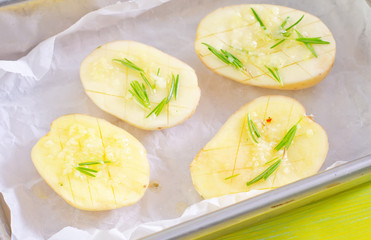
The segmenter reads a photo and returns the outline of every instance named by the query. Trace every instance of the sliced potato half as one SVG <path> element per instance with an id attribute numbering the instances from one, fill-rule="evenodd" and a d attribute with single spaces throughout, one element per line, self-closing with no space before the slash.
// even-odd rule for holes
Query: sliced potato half
<path id="1" fill-rule="evenodd" d="M 104 120 L 84 115 L 75 114 L 61 117 L 57 119 L 52 123 L 50 132 L 39 140 L 32 150 L 31 156 L 34 164 L 39 173 L 50 186 L 65 200 L 71 205 L 80 209 L 93 211 L 113 209 L 133 204 L 141 198 L 147 188 L 149 180 L 149 167 L 145 149 L 139 141 L 121 128 L 115 126 Z"/>
<path id="2" fill-rule="evenodd" d="M 94 50 L 90 55 L 85 58 L 80 67 L 80 77 L 86 93 L 96 105 L 105 111 L 139 128 L 150 130 L 166 128 L 179 124 L 192 115 L 198 104 L 200 96 L 200 91 L 198 84 L 197 77 L 193 69 L 186 64 L 175 58 L 147 45 L 131 41 L 115 41 L 103 45 Z M 164 104 L 160 104 L 163 100 L 169 98 Z M 136 82 L 137 86 L 133 86 Z"/>
<path id="3" fill-rule="evenodd" d="M 323 128 L 306 115 L 304 107 L 294 99 L 282 96 L 262 96 L 247 104 L 229 118 L 213 139 L 199 152 L 190 166 L 193 183 L 197 191 L 205 198 L 210 198 L 228 194 L 248 191 L 254 189 L 272 189 L 315 174 L 320 168 L 326 157 L 328 149 L 328 141 L 327 136 Z M 275 149 L 295 125 L 297 130 L 289 144 L 281 148 Z M 268 169 L 272 170 L 269 175 L 265 173 L 266 179 L 258 177 Z"/>
<path id="4" fill-rule="evenodd" d="M 336 48 L 336 44 L 331 32 L 320 19 L 308 13 L 287 7 L 262 4 L 247 4 L 219 8 L 202 19 L 198 27 L 195 44 L 197 54 L 206 66 L 216 73 L 244 84 L 276 89 L 300 89 L 312 86 L 323 80 L 330 71 L 334 63 Z M 221 56 L 217 57 L 206 44 L 212 46 Z M 226 51 L 224 55 L 222 51 Z"/>

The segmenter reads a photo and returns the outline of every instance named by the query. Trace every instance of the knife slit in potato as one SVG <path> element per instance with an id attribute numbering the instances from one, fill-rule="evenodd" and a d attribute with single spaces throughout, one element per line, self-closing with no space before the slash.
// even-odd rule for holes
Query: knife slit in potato
<path id="1" fill-rule="evenodd" d="M 235 159 L 232 172 L 232 176 L 234 175 L 236 163 L 237 163 L 237 159 L 239 150 L 241 143 L 241 141 L 245 125 L 245 123 L 244 123 L 242 128 L 238 144 L 237 149 L 235 156 Z"/>
<path id="2" fill-rule="evenodd" d="M 96 119 L 97 127 L 98 125 L 99 134 L 102 144 L 104 150 L 103 151 L 103 161 L 106 161 L 106 154 L 104 141 L 102 136 L 102 132 L 98 119 Z M 112 192 L 114 200 L 115 206 L 117 206 L 117 202 L 114 188 L 111 184 L 111 186 Z M 107 173 L 109 177 L 109 180 L 112 181 L 112 179 L 109 168 L 109 164 L 106 169 L 107 169 Z M 90 190 L 90 184 L 89 186 L 89 192 Z M 88 182 L 89 181 L 88 179 L 90 178 L 87 178 Z"/>
<path id="3" fill-rule="evenodd" d="M 233 193 L 243 192 L 255 189 L 272 189 L 314 174 L 318 171 L 325 159 L 328 149 L 327 135 L 323 129 L 309 117 L 305 113 L 304 107 L 294 99 L 282 96 L 265 96 L 258 98 L 247 104 L 230 117 L 219 131 L 196 156 L 191 165 L 192 181 L 197 191 L 205 198 L 215 197 Z"/>
<path id="4" fill-rule="evenodd" d="M 198 84 L 197 77 L 193 69 L 181 61 L 162 52 L 154 48 L 137 42 L 129 41 L 118 41 L 105 44 L 95 50 L 87 57 L 83 61 L 80 68 L 80 77 L 86 93 L 96 105 L 105 111 L 137 127 L 148 130 L 153 130 L 171 127 L 181 123 L 192 115 L 198 104 L 200 96 L 200 91 Z M 162 102 L 166 99 L 166 103 Z"/>
<path id="5" fill-rule="evenodd" d="M 75 114 L 61 117 L 54 121 L 51 126 L 51 131 L 37 142 L 33 149 L 31 154 L 34 165 L 40 174 L 50 186 L 68 203 L 80 209 L 93 211 L 113 209 L 133 204 L 142 197 L 148 185 L 149 177 L 149 167 L 145 150 L 141 143 L 128 133 L 102 119 L 98 119 L 84 115 Z"/>
<path id="6" fill-rule="evenodd" d="M 243 83 L 267 88 L 286 89 L 299 89 L 312 86 L 322 81 L 331 69 L 335 58 L 336 44 L 330 31 L 323 22 L 313 15 L 287 7 L 261 4 L 245 4 L 220 8 L 203 18 L 198 27 L 195 44 L 196 51 L 202 62 L 209 68 L 219 74 L 236 81 Z"/>
<path id="7" fill-rule="evenodd" d="M 75 202 L 75 199 L 70 178 L 68 175 L 67 177 L 69 189 L 70 190 L 73 202 Z M 63 152 L 64 146 L 60 137 L 59 130 L 59 128 L 55 128 L 57 129 L 55 130 L 57 133 L 59 143 L 61 148 L 59 153 Z M 65 187 L 65 185 L 59 181 L 58 184 L 61 187 Z M 63 161 L 65 160 L 64 158 Z"/>

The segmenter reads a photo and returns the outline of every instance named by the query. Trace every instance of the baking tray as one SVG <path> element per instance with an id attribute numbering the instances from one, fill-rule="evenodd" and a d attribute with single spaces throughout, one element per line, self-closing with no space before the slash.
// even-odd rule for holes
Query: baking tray
<path id="1" fill-rule="evenodd" d="M 165 230 L 156 234 L 149 236 L 144 239 L 176 239 L 181 238 L 190 239 L 199 238 L 212 239 L 222 233 L 230 232 L 237 228 L 251 224 L 290 209 L 327 196 L 346 189 L 357 184 L 370 180 L 370 176 L 371 156 L 365 156 L 365 157 L 352 161 L 346 164 L 327 171 L 322 172 L 316 175 L 268 192 L 264 194 L 209 214 L 200 217 Z M 299 100 L 305 100 L 312 92 L 320 90 L 324 85 L 315 90 L 311 89 L 289 93 L 285 91 L 273 91 L 261 89 L 259 95 L 270 93 L 289 95 L 293 96 Z M 339 158 L 336 158 L 336 154 L 332 151 L 331 162 L 327 161 L 323 169 L 338 160 L 352 160 L 351 156 L 359 148 L 352 148 L 353 152 L 347 151 L 337 145 Z M 187 58 L 188 62 L 193 64 L 200 79 L 205 79 L 211 76 L 216 79 L 222 79 L 213 73 L 208 73 L 203 65 L 199 65 L 193 58 Z M 177 5 L 178 0 L 165 4 L 166 11 L 182 11 Z M 295 1 L 283 1 L 282 4 L 291 7 L 300 8 L 300 4 L 292 3 Z M 322 123 L 328 115 L 321 111 L 315 119 Z M 363 156 L 365 152 L 370 153 L 369 145 L 358 147 L 363 149 L 356 157 Z M 182 16 L 186 16 L 196 10 L 196 3 L 190 3 L 191 7 L 188 12 L 184 11 Z M 332 74 L 337 70 L 336 61 L 344 61 L 340 58 L 345 50 L 340 48 L 340 54 L 338 54 Z M 247 88 L 224 79 L 227 86 L 235 88 L 240 87 L 245 89 Z M 171 54 L 181 58 L 183 52 L 176 49 L 171 49 Z M 338 35 L 336 39 L 339 46 L 342 46 L 342 36 Z M 223 5 L 242 3 L 242 1 L 234 1 L 232 2 L 224 2 Z M 314 5 L 312 9 L 300 9 L 316 14 Z M 267 3 L 281 4 L 281 2 L 275 1 L 263 1 Z M 317 112 L 316 109 L 309 106 L 308 112 Z M 326 24 L 334 24 L 328 18 Z M 194 1 L 202 5 L 205 1 Z M 226 118 L 232 112 L 225 112 Z M 324 79 L 325 85 L 329 81 Z M 371 96 L 371 91 L 366 92 Z M 247 99 L 242 99 L 240 104 Z M 343 135 L 337 135 L 334 137 L 340 137 Z M 185 28 L 185 24 L 180 26 Z M 162 47 L 161 43 L 156 43 Z M 208 92 L 203 92 L 206 96 Z M 205 10 L 204 15 L 208 14 Z M 175 22 L 178 19 L 173 18 Z M 218 1 L 219 6 L 221 1 Z M 140 27 L 139 24 L 135 27 Z"/>
<path id="2" fill-rule="evenodd" d="M 313 202 L 369 181 L 371 181 L 371 154 L 364 157 L 312 176 L 284 186 L 270 191 L 253 198 L 245 200 L 233 205 L 202 216 L 186 222 L 179 224 L 167 229 L 149 236 L 141 239 L 146 240 L 183 239 L 198 239 L 202 240 L 213 239 L 236 231 L 240 229 L 259 222 L 288 210 Z"/>

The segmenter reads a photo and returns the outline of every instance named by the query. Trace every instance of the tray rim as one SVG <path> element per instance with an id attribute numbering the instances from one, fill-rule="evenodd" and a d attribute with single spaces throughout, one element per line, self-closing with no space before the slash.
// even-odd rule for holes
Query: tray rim
<path id="1" fill-rule="evenodd" d="M 363 182 L 371 181 L 371 154 L 365 156 L 343 164 L 334 168 L 327 170 L 278 188 L 269 191 L 252 198 L 244 200 L 235 204 L 229 206 L 195 218 L 147 236 L 140 239 L 147 240 L 182 239 L 193 239 L 197 236 L 198 237 L 206 236 L 207 234 L 215 232 L 209 230 L 221 228 L 222 224 L 224 229 L 229 226 L 239 223 L 241 219 L 254 217 L 266 213 L 276 206 L 281 206 L 288 202 L 296 201 L 311 196 L 315 195 L 327 189 L 337 186 L 359 179 Z M 352 187 L 350 185 L 340 191 L 342 191 Z M 332 194 L 339 192 L 334 191 Z"/>

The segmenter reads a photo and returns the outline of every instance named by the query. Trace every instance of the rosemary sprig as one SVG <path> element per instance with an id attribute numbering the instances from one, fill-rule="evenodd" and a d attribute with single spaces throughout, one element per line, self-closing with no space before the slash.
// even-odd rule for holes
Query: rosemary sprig
<path id="1" fill-rule="evenodd" d="M 269 71 L 277 82 L 282 86 L 283 86 L 283 82 L 282 81 L 279 73 L 277 68 L 275 67 L 272 69 L 265 65 L 265 66 Z"/>
<path id="2" fill-rule="evenodd" d="M 145 117 L 147 118 L 154 113 L 155 113 L 156 117 L 157 116 L 159 115 L 166 104 L 167 100 L 167 97 L 165 97 L 153 110 Z"/>
<path id="3" fill-rule="evenodd" d="M 213 54 L 225 63 L 228 64 L 230 64 L 230 61 L 221 53 L 215 48 L 212 46 L 208 44 L 203 42 L 202 44 L 208 47 L 208 50 L 213 53 Z"/>
<path id="4" fill-rule="evenodd" d="M 300 19 L 290 26 L 288 28 L 284 29 L 284 27 L 287 23 L 289 19 L 289 17 L 286 17 L 286 18 L 282 23 L 280 27 L 281 27 L 281 32 L 284 38 L 278 41 L 277 43 L 270 47 L 271 49 L 279 45 L 285 41 L 291 34 L 292 32 L 288 31 L 291 29 L 298 24 L 299 24 L 304 17 L 304 15 L 302 15 L 302 17 Z"/>
<path id="5" fill-rule="evenodd" d="M 173 73 L 172 76 L 172 81 L 170 89 L 168 96 L 163 99 L 146 117 L 147 118 L 153 114 L 154 112 L 157 117 L 160 114 L 166 104 L 168 104 L 174 95 L 175 101 L 178 93 L 179 81 L 179 75 L 178 73 L 176 78 Z"/>
<path id="6" fill-rule="evenodd" d="M 258 143 L 257 139 L 254 137 L 260 138 L 261 136 L 259 132 L 258 131 L 258 130 L 253 122 L 250 117 L 250 115 L 248 112 L 247 118 L 249 131 L 251 136 L 254 141 L 254 142 Z"/>
<path id="7" fill-rule="evenodd" d="M 304 38 L 300 37 L 302 38 L 297 38 L 296 41 L 297 41 L 309 44 L 330 44 L 330 42 L 321 40 L 321 37 L 311 38 Z"/>
<path id="8" fill-rule="evenodd" d="M 221 49 L 219 51 L 210 45 L 206 43 L 201 43 L 208 47 L 208 50 L 211 52 L 222 61 L 227 64 L 230 65 L 231 65 L 237 69 L 244 72 L 246 71 L 244 66 L 242 62 L 236 57 L 231 53 L 225 50 Z"/>
<path id="9" fill-rule="evenodd" d="M 96 170 L 85 167 L 80 167 L 82 166 L 97 165 L 99 164 L 112 163 L 112 161 L 108 161 L 109 160 L 105 161 L 97 161 L 83 162 L 78 164 L 78 167 L 75 167 L 76 170 L 88 176 L 95 177 L 97 176 L 95 175 L 93 174 L 99 172 Z"/>
<path id="10" fill-rule="evenodd" d="M 235 174 L 233 175 L 232 175 L 224 179 L 224 180 L 228 180 L 238 176 L 241 174 Z"/>
<path id="11" fill-rule="evenodd" d="M 123 65 L 127 67 L 137 71 L 144 72 L 144 70 L 139 67 L 132 62 L 126 58 L 124 60 L 118 59 L 112 59 L 112 60 L 122 64 Z"/>
<path id="12" fill-rule="evenodd" d="M 290 129 L 283 138 L 276 146 L 274 149 L 277 151 L 278 151 L 284 147 L 286 148 L 286 150 L 288 149 L 292 142 L 297 130 L 299 122 L 300 123 L 302 119 L 302 117 L 295 125 L 290 128 Z"/>
<path id="13" fill-rule="evenodd" d="M 311 44 L 307 43 L 304 43 L 305 45 L 316 58 L 318 58 L 317 54 L 316 53 Z M 296 32 L 299 37 L 300 38 L 304 38 L 302 34 L 301 34 L 295 29 Z"/>
<path id="14" fill-rule="evenodd" d="M 148 79 L 145 74 L 143 69 L 139 67 L 135 64 L 126 58 L 124 60 L 118 59 L 112 59 L 112 60 L 120 63 L 127 67 L 140 72 L 140 74 L 145 83 L 152 89 L 155 89 L 155 85 L 151 85 Z M 158 70 L 158 74 L 160 69 L 160 67 Z"/>
<path id="15" fill-rule="evenodd" d="M 220 51 L 224 54 L 233 66 L 238 69 L 243 69 L 244 67 L 243 63 L 237 58 L 232 54 L 229 52 L 225 50 L 221 49 Z"/>
<path id="16" fill-rule="evenodd" d="M 138 81 L 135 80 L 130 83 L 130 85 L 132 88 L 132 90 L 129 89 L 129 91 L 141 105 L 145 108 L 149 108 L 150 106 L 150 102 L 145 88 L 144 84 L 140 85 Z"/>
<path id="17" fill-rule="evenodd" d="M 266 30 L 266 28 L 264 24 L 257 13 L 256 12 L 252 7 L 251 9 L 256 19 L 259 23 L 261 27 L 265 30 Z"/>
<path id="18" fill-rule="evenodd" d="M 256 177 L 250 181 L 246 183 L 247 186 L 251 185 L 257 182 L 262 179 L 266 180 L 273 172 L 277 169 L 281 162 L 281 159 L 277 161 L 270 166 L 264 171 Z"/>
<path id="19" fill-rule="evenodd" d="M 175 84 L 174 95 L 175 101 L 177 99 L 179 84 L 179 75 L 178 73 L 175 81 Z M 174 78 L 174 75 L 173 76 Z"/>
<path id="20" fill-rule="evenodd" d="M 103 164 L 108 163 L 112 163 L 112 161 L 102 161 L 104 162 L 98 161 L 92 161 L 88 162 L 84 162 L 77 164 L 80 166 L 92 165 Z"/>

